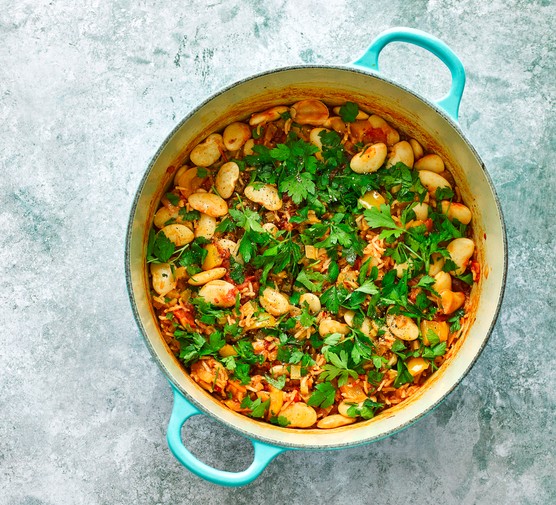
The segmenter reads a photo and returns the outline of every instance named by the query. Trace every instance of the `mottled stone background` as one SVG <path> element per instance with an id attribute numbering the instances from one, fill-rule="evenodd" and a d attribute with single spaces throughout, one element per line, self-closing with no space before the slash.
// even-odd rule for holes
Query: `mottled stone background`
<path id="1" fill-rule="evenodd" d="M 536 504 L 556 503 L 554 432 L 555 406 L 555 203 L 555 4 L 549 0 L 403 1 L 194 1 L 85 1 L 0 0 L 0 503 L 8 505 L 99 504 L 388 504 Z M 138 334 L 128 302 L 123 273 L 124 232 L 132 197 L 148 162 L 165 136 L 197 103 L 221 87 L 256 72 L 290 64 L 348 62 L 358 57 L 379 31 L 397 25 L 415 26 L 441 37 L 459 54 L 467 69 L 468 82 L 461 109 L 461 126 L 486 162 L 505 209 L 509 242 L 509 278 L 502 314 L 488 346 L 471 373 L 442 406 L 414 427 L 374 445 L 330 453 L 289 452 L 278 457 L 255 483 L 242 489 L 223 489 L 200 480 L 181 467 L 166 448 L 165 432 L 172 402 L 169 388 Z M 431 98 L 442 95 L 449 85 L 448 71 L 430 55 L 398 44 L 383 51 L 383 72 Z M 195 419 L 186 429 L 190 447 L 207 462 L 238 471 L 251 462 L 251 446 L 210 419 Z"/>

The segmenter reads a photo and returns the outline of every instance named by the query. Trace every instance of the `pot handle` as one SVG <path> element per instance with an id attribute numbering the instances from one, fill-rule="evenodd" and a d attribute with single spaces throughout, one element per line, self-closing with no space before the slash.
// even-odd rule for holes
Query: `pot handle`
<path id="1" fill-rule="evenodd" d="M 168 427 L 167 438 L 169 448 L 180 463 L 193 473 L 202 478 L 216 484 L 224 486 L 242 486 L 250 483 L 257 478 L 275 457 L 286 449 L 261 442 L 253 439 L 249 439 L 254 448 L 254 462 L 246 469 L 238 473 L 225 471 L 213 468 L 199 460 L 184 446 L 181 435 L 182 427 L 189 418 L 203 413 L 191 403 L 172 385 L 174 396 L 174 404 Z"/>
<path id="2" fill-rule="evenodd" d="M 378 58 L 385 46 L 393 42 L 406 42 L 424 48 L 439 58 L 448 68 L 451 74 L 452 80 L 450 91 L 445 97 L 435 103 L 443 109 L 457 122 L 460 103 L 464 89 L 466 79 L 465 72 L 462 62 L 446 44 L 437 38 L 425 32 L 410 28 L 398 27 L 384 31 L 375 38 L 365 53 L 357 60 L 352 63 L 379 72 Z"/>

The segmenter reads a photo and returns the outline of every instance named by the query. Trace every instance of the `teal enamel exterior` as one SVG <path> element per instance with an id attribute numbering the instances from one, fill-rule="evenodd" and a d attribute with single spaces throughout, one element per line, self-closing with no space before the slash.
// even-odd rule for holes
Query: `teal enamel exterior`
<path id="1" fill-rule="evenodd" d="M 395 42 L 403 42 L 412 44 L 427 50 L 439 58 L 449 69 L 452 79 L 451 87 L 447 95 L 435 103 L 446 111 L 453 120 L 458 121 L 459 108 L 465 85 L 466 79 L 465 71 L 462 62 L 446 44 L 437 38 L 423 31 L 408 28 L 398 27 L 385 31 L 375 38 L 365 53 L 352 64 L 370 69 L 375 72 L 379 72 L 379 56 L 382 50 L 389 44 Z"/>
<path id="2" fill-rule="evenodd" d="M 169 448 L 180 463 L 193 473 L 198 476 L 217 485 L 235 487 L 247 485 L 256 479 L 276 456 L 285 451 L 294 449 L 268 444 L 249 437 L 254 449 L 254 459 L 252 464 L 245 470 L 241 472 L 231 472 L 219 470 L 209 466 L 196 458 L 185 446 L 182 439 L 181 432 L 183 426 L 192 416 L 204 414 L 189 401 L 184 396 L 175 386 L 171 384 L 174 396 L 174 402 L 172 414 L 168 425 L 167 438 Z M 404 42 L 416 45 L 429 51 L 439 58 L 449 69 L 452 77 L 451 87 L 447 95 L 435 103 L 441 108 L 457 123 L 460 104 L 466 80 L 463 64 L 455 54 L 444 42 L 425 32 L 414 29 L 398 27 L 383 32 L 373 40 L 368 49 L 353 65 L 365 68 L 377 73 L 379 72 L 379 56 L 382 50 L 389 44 L 393 42 Z M 408 424 L 399 430 L 407 428 Z"/>

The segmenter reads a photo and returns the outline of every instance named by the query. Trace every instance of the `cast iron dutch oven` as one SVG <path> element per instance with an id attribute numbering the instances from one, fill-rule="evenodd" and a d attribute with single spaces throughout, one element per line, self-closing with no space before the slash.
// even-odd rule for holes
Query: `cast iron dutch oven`
<path id="1" fill-rule="evenodd" d="M 283 451 L 297 449 L 309 450 L 346 448 L 379 440 L 408 426 L 436 407 L 462 380 L 485 346 L 499 310 L 505 282 L 507 255 L 503 217 L 492 183 L 480 158 L 457 124 L 459 106 L 465 83 L 464 67 L 457 56 L 441 41 L 421 31 L 395 27 L 379 35 L 362 57 L 352 64 L 343 66 L 297 66 L 278 69 L 250 77 L 228 87 L 212 96 L 184 118 L 164 141 L 149 165 L 134 199 L 127 232 L 126 255 L 127 283 L 135 318 L 148 347 L 169 381 L 174 392 L 174 404 L 167 435 L 169 446 L 176 458 L 188 469 L 203 478 L 220 485 L 235 486 L 245 485 L 258 477 L 271 460 Z M 187 159 L 190 149 L 212 132 L 220 130 L 233 121 L 244 120 L 250 113 L 280 104 L 290 103 L 314 97 L 333 105 L 350 100 L 381 116 L 401 131 L 410 131 L 423 145 L 444 158 L 474 215 L 473 230 L 482 269 L 481 278 L 472 295 L 473 316 L 458 344 L 457 352 L 431 377 L 425 388 L 405 402 L 380 414 L 374 419 L 331 430 L 304 430 L 283 428 L 254 420 L 230 410 L 197 385 L 183 369 L 160 335 L 155 315 L 151 307 L 145 258 L 148 234 L 158 202 L 169 186 L 176 171 Z M 378 59 L 383 47 L 392 42 L 406 42 L 422 47 L 437 56 L 450 70 L 452 79 L 451 88 L 446 97 L 434 103 L 379 75 Z M 210 415 L 248 438 L 254 446 L 254 461 L 246 470 L 236 473 L 215 469 L 198 460 L 184 445 L 181 435 L 182 426 L 189 418 L 199 414 Z"/>

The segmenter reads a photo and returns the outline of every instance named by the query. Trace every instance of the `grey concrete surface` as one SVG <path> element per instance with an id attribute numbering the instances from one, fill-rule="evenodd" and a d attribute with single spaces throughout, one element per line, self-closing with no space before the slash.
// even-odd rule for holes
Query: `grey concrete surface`
<path id="1" fill-rule="evenodd" d="M 180 2 L 0 0 L 0 505 L 116 504 L 427 504 L 556 504 L 555 466 L 555 289 L 554 256 L 556 251 L 555 68 L 555 2 L 518 0 L 331 1 L 184 0 Z M 279 456 L 253 485 L 240 489 L 225 489 L 203 482 L 181 467 L 166 448 L 165 429 L 172 403 L 170 389 L 139 336 L 126 295 L 123 267 L 124 230 L 133 195 L 148 162 L 167 133 L 197 103 L 221 87 L 256 72 L 289 64 L 346 62 L 357 58 L 379 31 L 395 25 L 417 27 L 443 38 L 462 58 L 469 78 L 461 109 L 461 126 L 486 162 L 501 199 L 507 221 L 509 244 L 509 279 L 502 313 L 487 349 L 463 383 L 433 414 L 400 434 L 373 445 L 329 453 L 290 452 Z M 433 99 L 449 87 L 448 72 L 431 56 L 398 44 L 385 49 L 382 61 L 385 74 Z M 186 428 L 190 448 L 206 461 L 233 471 L 249 465 L 252 451 L 248 443 L 208 419 L 195 419 Z"/>

